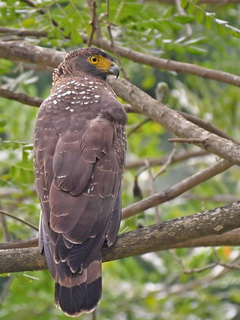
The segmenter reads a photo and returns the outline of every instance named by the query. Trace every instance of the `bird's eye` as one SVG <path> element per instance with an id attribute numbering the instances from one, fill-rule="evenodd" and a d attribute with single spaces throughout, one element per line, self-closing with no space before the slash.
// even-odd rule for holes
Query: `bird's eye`
<path id="1" fill-rule="evenodd" d="M 98 62 L 98 58 L 95 56 L 91 56 L 89 59 L 89 60 L 92 64 L 96 64 Z"/>

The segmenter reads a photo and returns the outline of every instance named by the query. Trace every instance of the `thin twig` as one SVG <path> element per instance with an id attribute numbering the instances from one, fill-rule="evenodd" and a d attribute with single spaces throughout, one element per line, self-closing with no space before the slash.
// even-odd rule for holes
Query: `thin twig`
<path id="1" fill-rule="evenodd" d="M 138 130 L 139 129 L 144 125 L 149 122 L 153 120 L 150 119 L 148 118 L 146 119 L 145 119 L 136 125 L 130 130 L 128 131 L 127 136 L 128 137 Z"/>
<path id="2" fill-rule="evenodd" d="M 9 242 L 11 240 L 11 236 L 8 230 L 8 229 L 5 217 L 4 215 L 0 215 L 0 223 L 2 227 L 3 235 L 3 237 L 4 241 Z M 0 208 L 2 208 L 1 204 L 0 203 Z"/>
<path id="3" fill-rule="evenodd" d="M 151 195 L 155 194 L 156 192 L 156 190 L 154 182 L 154 177 L 151 166 L 150 167 L 149 162 L 147 158 L 146 161 L 146 167 L 148 171 L 149 178 L 150 194 Z M 157 205 L 154 209 L 155 217 L 155 221 L 156 223 L 160 222 L 160 215 L 159 208 Z"/>
<path id="4" fill-rule="evenodd" d="M 42 9 L 37 8 L 34 3 L 33 1 L 29 0 L 20 0 L 20 1 L 25 3 L 29 6 L 36 9 L 39 14 L 44 15 L 46 14 L 46 11 Z M 58 24 L 54 19 L 50 18 L 50 19 L 52 23 L 55 27 L 58 27 Z"/>
<path id="5" fill-rule="evenodd" d="M 154 178 L 153 176 L 154 180 L 160 175 L 166 171 L 166 170 L 172 162 L 177 149 L 176 150 L 176 146 L 174 143 L 174 146 L 169 156 L 168 156 L 166 161 L 161 168 L 154 176 Z"/>
<path id="6" fill-rule="evenodd" d="M 187 275 L 195 273 L 200 273 L 213 268 L 217 266 L 218 264 L 219 266 L 219 264 L 215 262 L 216 263 L 212 263 L 207 265 L 203 267 L 189 269 L 185 269 L 183 270 L 184 274 L 189 274 Z"/>
<path id="7" fill-rule="evenodd" d="M 5 241 L 9 242 L 11 239 L 11 237 L 9 233 L 5 217 L 2 215 L 0 215 L 0 223 L 2 227 L 4 241 Z"/>
<path id="8" fill-rule="evenodd" d="M 112 33 L 111 25 L 110 20 L 110 0 L 107 0 L 107 5 L 106 20 L 106 24 L 110 39 L 111 46 L 113 51 L 117 58 L 118 66 L 119 64 L 120 69 L 123 73 L 124 78 L 129 81 L 129 78 L 122 64 L 120 56 L 117 49 L 116 50 L 114 39 Z"/>
<path id="9" fill-rule="evenodd" d="M 209 153 L 203 150 L 193 151 L 192 150 L 173 156 L 173 157 L 171 161 L 171 164 L 173 164 L 187 160 L 193 158 L 199 157 L 203 157 L 209 155 Z M 138 159 L 140 160 L 128 161 L 127 162 L 125 168 L 125 170 L 134 169 L 141 167 L 145 165 L 145 159 Z M 166 162 L 169 156 L 163 156 L 165 157 L 157 158 L 150 158 L 149 161 L 149 165 L 153 166 L 162 165 Z"/>
<path id="10" fill-rule="evenodd" d="M 185 112 L 180 111 L 176 111 L 186 119 L 197 125 L 202 128 L 206 130 L 219 136 L 232 141 L 236 143 L 240 143 L 239 142 L 228 135 L 222 130 L 217 127 L 211 123 L 208 122 L 196 116 Z"/>
<path id="11" fill-rule="evenodd" d="M 94 35 L 97 29 L 97 6 L 96 1 L 88 0 L 88 5 L 91 16 L 91 21 L 89 23 L 91 26 L 91 33 L 88 40 L 88 47 L 91 47 Z"/>
<path id="12" fill-rule="evenodd" d="M 181 285 L 177 284 L 178 285 L 173 285 L 167 288 L 165 288 L 164 292 L 160 292 L 162 298 L 166 298 L 170 295 L 175 294 L 181 294 L 185 292 L 188 292 L 194 288 L 204 286 L 209 284 L 223 276 L 229 272 L 229 268 L 226 268 L 222 267 L 224 268 L 216 273 L 217 272 L 215 272 L 207 276 L 202 278 L 198 278 L 197 280 L 189 282 L 185 284 Z M 240 258 L 238 256 L 234 261 L 233 263 L 237 264 L 240 262 Z"/>
<path id="13" fill-rule="evenodd" d="M 20 218 L 15 216 L 12 214 L 2 210 L 0 210 L 0 214 L 10 217 L 28 226 L 37 231 L 38 231 L 38 228 L 32 224 Z"/>

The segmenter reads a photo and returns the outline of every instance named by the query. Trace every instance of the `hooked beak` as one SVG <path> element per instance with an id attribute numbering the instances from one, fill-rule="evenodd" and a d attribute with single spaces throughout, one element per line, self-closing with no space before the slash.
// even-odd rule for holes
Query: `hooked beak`
<path id="1" fill-rule="evenodd" d="M 118 66 L 114 63 L 113 62 L 109 68 L 109 74 L 117 76 L 115 77 L 118 78 L 120 70 L 119 72 L 119 70 Z"/>

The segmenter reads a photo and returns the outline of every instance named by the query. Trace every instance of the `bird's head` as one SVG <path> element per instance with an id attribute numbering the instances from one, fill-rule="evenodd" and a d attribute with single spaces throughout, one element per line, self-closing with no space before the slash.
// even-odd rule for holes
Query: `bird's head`
<path id="1" fill-rule="evenodd" d="M 108 75 L 115 75 L 117 78 L 119 74 L 119 68 L 114 62 L 112 57 L 104 51 L 99 49 L 90 47 L 91 48 L 87 48 L 77 49 L 72 51 L 68 53 L 64 60 L 55 71 L 55 75 L 58 77 L 63 75 L 67 76 L 71 75 L 72 76 L 86 75 L 89 74 L 96 77 L 106 80 Z"/>

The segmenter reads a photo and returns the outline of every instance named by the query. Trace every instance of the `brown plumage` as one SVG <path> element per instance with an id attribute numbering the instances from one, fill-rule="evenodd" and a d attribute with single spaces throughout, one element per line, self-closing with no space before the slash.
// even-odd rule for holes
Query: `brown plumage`
<path id="1" fill-rule="evenodd" d="M 39 249 L 45 255 L 48 267 L 56 282 L 55 291 L 55 301 L 67 315 L 76 316 L 84 312 L 91 312 L 96 308 L 101 296 L 101 249 L 105 241 L 110 247 L 114 242 L 119 228 L 121 211 L 121 184 L 126 146 L 125 133 L 126 114 L 106 80 L 108 74 L 118 75 L 118 69 L 116 65 L 108 54 L 96 48 L 76 49 L 69 53 L 54 73 L 52 91 L 50 97 L 45 100 L 41 106 L 36 121 L 34 139 L 34 159 L 36 187 L 40 199 L 42 212 L 40 222 Z"/>

